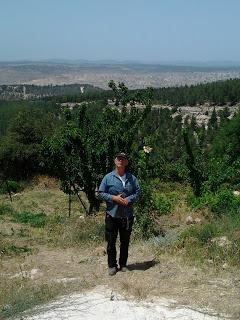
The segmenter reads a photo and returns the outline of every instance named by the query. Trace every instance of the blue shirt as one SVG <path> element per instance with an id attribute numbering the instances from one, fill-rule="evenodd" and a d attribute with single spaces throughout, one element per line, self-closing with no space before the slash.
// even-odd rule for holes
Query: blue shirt
<path id="1" fill-rule="evenodd" d="M 136 177 L 129 172 L 126 172 L 126 176 L 125 187 L 124 187 L 122 182 L 117 174 L 115 170 L 106 175 L 103 179 L 100 185 L 98 192 L 98 197 L 102 200 L 106 201 L 107 207 L 106 212 L 115 218 L 126 217 L 131 218 L 133 215 L 133 205 L 137 200 L 140 194 L 140 189 L 138 181 Z M 128 199 L 128 206 L 122 206 L 113 201 L 112 198 L 113 195 L 118 195 L 122 194 L 123 197 Z"/>

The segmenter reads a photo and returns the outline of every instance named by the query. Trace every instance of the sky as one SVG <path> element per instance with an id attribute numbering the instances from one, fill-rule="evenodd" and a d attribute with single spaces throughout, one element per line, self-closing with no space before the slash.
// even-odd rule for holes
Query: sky
<path id="1" fill-rule="evenodd" d="M 201 62 L 212 61 L 240 61 L 240 43 L 239 39 L 240 21 L 240 0 L 234 0 L 83 0 L 0 0 L 0 61 L 26 60 L 64 59 L 75 60 L 79 59 L 96 60 L 113 60 L 124 61 L 128 60 L 146 62 L 197 61 Z"/>

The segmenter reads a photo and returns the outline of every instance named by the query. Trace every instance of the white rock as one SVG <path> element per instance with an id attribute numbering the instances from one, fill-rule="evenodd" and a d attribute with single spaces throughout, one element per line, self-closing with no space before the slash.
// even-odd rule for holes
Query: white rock
<path id="1" fill-rule="evenodd" d="M 187 216 L 186 220 L 186 224 L 190 225 L 188 224 L 194 224 L 194 220 L 192 216 L 188 215 L 190 216 Z"/>
<path id="2" fill-rule="evenodd" d="M 80 294 L 75 294 L 64 296 L 44 306 L 35 308 L 32 316 L 23 317 L 27 320 L 54 320 L 58 319 L 65 320 L 97 320 L 101 319 L 108 320 L 114 320 L 117 318 L 121 318 L 121 320 L 162 320 L 166 319 L 171 320 L 181 319 L 188 320 L 202 320 L 223 319 L 223 317 L 217 316 L 207 315 L 205 309 L 204 312 L 191 309 L 185 306 L 174 307 L 174 301 L 165 299 L 152 298 L 151 301 L 127 301 L 117 293 L 109 290 L 107 287 L 96 287 L 94 290 Z"/>
<path id="3" fill-rule="evenodd" d="M 202 223 L 202 219 L 198 218 L 195 218 L 194 221 L 196 224 L 201 224 Z"/>
<path id="4" fill-rule="evenodd" d="M 231 245 L 233 243 L 225 236 L 221 236 L 223 237 L 216 237 L 211 240 L 211 242 L 219 246 L 220 247 L 227 247 Z"/>

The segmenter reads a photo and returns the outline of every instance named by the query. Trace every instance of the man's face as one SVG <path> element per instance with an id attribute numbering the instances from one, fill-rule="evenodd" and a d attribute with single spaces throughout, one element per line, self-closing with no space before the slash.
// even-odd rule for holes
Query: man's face
<path id="1" fill-rule="evenodd" d="M 116 167 L 126 167 L 128 164 L 128 160 L 126 158 L 122 157 L 116 157 L 115 159 L 115 163 Z"/>

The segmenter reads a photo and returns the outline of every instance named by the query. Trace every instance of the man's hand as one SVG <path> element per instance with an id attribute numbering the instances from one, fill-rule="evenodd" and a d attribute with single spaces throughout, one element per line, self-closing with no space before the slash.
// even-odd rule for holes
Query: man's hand
<path id="1" fill-rule="evenodd" d="M 120 205 L 125 206 L 129 205 L 128 204 L 128 200 L 127 198 L 123 198 L 122 199 L 121 194 L 120 194 L 116 196 L 114 195 L 112 196 L 112 200 Z"/>

